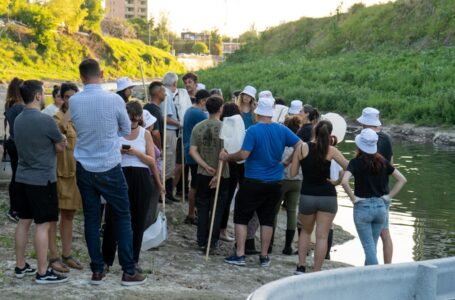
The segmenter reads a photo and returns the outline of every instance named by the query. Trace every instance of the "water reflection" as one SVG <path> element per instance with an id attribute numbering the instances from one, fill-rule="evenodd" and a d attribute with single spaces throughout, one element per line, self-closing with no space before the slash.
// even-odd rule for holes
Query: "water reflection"
<path id="1" fill-rule="evenodd" d="M 390 228 L 394 244 L 394 262 L 405 262 L 452 256 L 455 256 L 455 187 L 453 178 L 455 174 L 455 149 L 448 147 L 436 147 L 432 145 L 393 141 L 395 165 L 407 178 L 408 182 L 391 207 L 390 216 Z M 358 238 L 345 244 L 334 248 L 333 259 L 356 265 L 363 265 L 364 256 L 360 242 Z M 343 227 L 357 237 L 352 215 L 352 205 L 343 190 L 339 188 L 339 210 L 335 222 Z M 351 139 L 340 145 L 340 149 L 347 158 L 353 157 L 355 145 Z M 379 241 L 378 248 L 378 258 L 382 264 L 382 245 Z"/>

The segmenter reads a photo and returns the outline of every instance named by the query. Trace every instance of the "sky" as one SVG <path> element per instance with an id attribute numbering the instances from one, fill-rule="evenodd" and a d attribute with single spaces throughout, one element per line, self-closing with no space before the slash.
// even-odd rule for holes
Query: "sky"
<path id="1" fill-rule="evenodd" d="M 375 4 L 389 2 L 388 0 L 343 0 L 300 0 L 190 0 L 151 0 L 152 14 L 157 21 L 162 13 L 168 14 L 170 21 L 170 25 L 173 31 L 179 33 L 187 30 L 197 32 L 218 28 L 222 34 L 235 37 L 249 29 L 254 24 L 257 30 L 261 31 L 269 27 L 278 25 L 285 22 L 296 20 L 304 16 L 309 17 L 321 17 L 328 16 L 335 13 L 337 7 L 343 2 L 342 10 L 344 11 L 354 4 L 361 2 L 367 6 Z"/>

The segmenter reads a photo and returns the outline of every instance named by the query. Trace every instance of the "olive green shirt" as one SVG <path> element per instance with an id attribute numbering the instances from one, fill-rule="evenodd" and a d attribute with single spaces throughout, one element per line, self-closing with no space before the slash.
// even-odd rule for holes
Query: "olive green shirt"
<path id="1" fill-rule="evenodd" d="M 223 147 L 223 140 L 219 138 L 222 125 L 222 122 L 218 120 L 212 120 L 208 119 L 210 120 L 205 120 L 199 123 L 193 128 L 191 136 L 191 140 L 190 144 L 197 147 L 197 150 L 203 160 L 211 167 L 215 169 L 218 169 L 219 154 Z M 224 163 L 222 174 L 222 178 L 229 178 L 229 168 L 228 164 Z M 197 173 L 206 176 L 211 176 L 204 168 L 198 165 Z"/>

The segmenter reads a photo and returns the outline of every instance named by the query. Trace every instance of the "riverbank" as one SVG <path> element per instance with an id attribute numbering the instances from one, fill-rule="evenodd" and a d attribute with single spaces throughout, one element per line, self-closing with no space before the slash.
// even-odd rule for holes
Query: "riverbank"
<path id="1" fill-rule="evenodd" d="M 91 274 L 88 268 L 88 256 L 83 235 L 83 218 L 81 212 L 77 214 L 74 230 L 74 255 L 84 263 L 85 267 L 83 271 L 71 270 L 68 283 L 54 286 L 40 286 L 34 283 L 33 278 L 16 279 L 13 274 L 15 265 L 14 257 L 14 234 L 15 224 L 9 221 L 5 215 L 8 205 L 6 186 L 2 184 L 0 192 L 0 288 L 4 299 L 15 299 L 35 298 L 44 299 L 142 299 L 146 298 L 167 299 L 244 299 L 254 290 L 264 284 L 288 276 L 292 276 L 298 256 L 287 256 L 280 254 L 284 245 L 285 219 L 285 211 L 280 211 L 271 268 L 260 268 L 257 255 L 247 257 L 247 267 L 235 267 L 223 263 L 224 256 L 231 254 L 233 243 L 222 243 L 220 249 L 205 263 L 205 256 L 197 248 L 195 227 L 183 223 L 187 204 L 173 204 L 167 206 L 169 240 L 159 249 L 141 253 L 141 265 L 148 274 L 148 281 L 145 285 L 133 288 L 125 288 L 120 285 L 121 270 L 116 260 L 104 283 L 96 287 L 89 284 Z M 351 235 L 338 226 L 335 226 L 334 244 L 340 244 L 352 239 Z M 349 265 L 333 261 L 325 261 L 323 270 L 345 267 Z M 32 244 L 29 240 L 27 255 L 27 261 L 36 266 Z M 228 229 L 233 236 L 232 220 Z M 313 258 L 309 258 L 310 271 L 313 263 Z"/>

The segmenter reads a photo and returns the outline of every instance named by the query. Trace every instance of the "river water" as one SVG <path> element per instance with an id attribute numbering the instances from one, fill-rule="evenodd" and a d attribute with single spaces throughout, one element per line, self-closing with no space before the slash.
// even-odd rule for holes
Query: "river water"
<path id="1" fill-rule="evenodd" d="M 412 143 L 393 140 L 394 164 L 406 177 L 408 182 L 392 202 L 390 210 L 390 229 L 394 245 L 393 263 L 415 261 L 452 256 L 455 256 L 455 148 L 451 147 L 435 146 L 431 144 Z M 359 266 L 364 264 L 364 254 L 354 226 L 352 214 L 352 205 L 342 188 L 338 188 L 339 210 L 334 222 L 357 237 L 342 245 L 333 248 L 332 259 Z M 348 160 L 354 156 L 355 145 L 351 137 L 338 146 Z M 382 264 L 382 245 L 379 241 L 378 248 L 378 259 Z"/>

